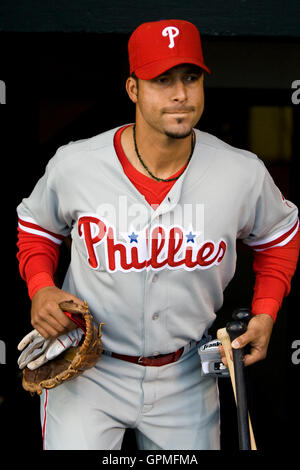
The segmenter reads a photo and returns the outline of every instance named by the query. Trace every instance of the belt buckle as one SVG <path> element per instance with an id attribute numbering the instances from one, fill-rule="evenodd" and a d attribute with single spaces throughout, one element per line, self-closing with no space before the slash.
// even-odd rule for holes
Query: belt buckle
<path id="1" fill-rule="evenodd" d="M 140 364 L 142 364 L 143 358 L 143 356 L 141 356 L 139 357 L 137 362 Z"/>

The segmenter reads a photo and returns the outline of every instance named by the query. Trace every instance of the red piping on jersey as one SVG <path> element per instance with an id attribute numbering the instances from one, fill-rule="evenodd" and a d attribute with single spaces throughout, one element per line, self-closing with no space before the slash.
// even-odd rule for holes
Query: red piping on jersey
<path id="1" fill-rule="evenodd" d="M 30 232 L 30 229 L 37 230 L 45 233 L 46 234 L 50 235 L 54 238 L 59 239 L 57 240 L 62 241 L 65 237 L 61 235 L 57 234 L 43 228 L 36 224 L 35 223 L 26 221 L 20 218 L 19 219 L 19 227 L 20 225 L 29 229 L 29 233 L 33 233 L 35 232 Z"/>
<path id="2" fill-rule="evenodd" d="M 293 226 L 293 227 L 285 233 L 279 237 L 269 242 L 262 244 L 254 244 L 250 246 L 255 250 L 264 250 L 268 248 L 273 247 L 276 245 L 280 244 L 282 242 L 287 238 L 294 232 L 297 227 L 299 223 L 298 219 Z"/>
<path id="3" fill-rule="evenodd" d="M 45 389 L 45 396 L 44 413 L 43 423 L 42 432 L 43 446 L 43 450 L 45 450 L 46 446 L 45 440 L 46 426 L 47 413 L 48 395 L 48 391 L 49 390 Z"/>

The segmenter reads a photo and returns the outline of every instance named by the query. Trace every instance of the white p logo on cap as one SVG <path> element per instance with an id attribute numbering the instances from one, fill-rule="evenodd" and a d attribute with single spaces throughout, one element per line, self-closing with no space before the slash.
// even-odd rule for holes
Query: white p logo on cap
<path id="1" fill-rule="evenodd" d="M 162 32 L 162 36 L 166 37 L 169 36 L 170 42 L 168 46 L 169 48 L 173 48 L 175 44 L 173 39 L 179 35 L 179 30 L 177 27 L 173 26 L 169 26 L 165 28 L 164 29 Z"/>

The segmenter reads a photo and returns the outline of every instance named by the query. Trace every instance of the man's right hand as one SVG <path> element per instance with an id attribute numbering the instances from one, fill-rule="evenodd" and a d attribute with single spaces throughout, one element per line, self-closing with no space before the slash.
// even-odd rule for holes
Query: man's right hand
<path id="1" fill-rule="evenodd" d="M 78 325 L 69 318 L 60 308 L 58 304 L 63 301 L 73 300 L 73 301 L 82 305 L 83 301 L 79 299 L 75 296 L 64 291 L 54 286 L 49 286 L 38 290 L 32 299 L 31 316 L 31 325 L 45 338 L 57 337 L 79 327 Z"/>

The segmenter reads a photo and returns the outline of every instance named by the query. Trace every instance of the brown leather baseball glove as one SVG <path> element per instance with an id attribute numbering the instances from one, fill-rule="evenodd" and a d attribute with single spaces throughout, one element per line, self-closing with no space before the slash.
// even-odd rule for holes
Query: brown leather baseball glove
<path id="1" fill-rule="evenodd" d="M 92 367 L 98 362 L 102 354 L 101 327 L 104 323 L 100 323 L 97 327 L 94 325 L 93 318 L 85 301 L 83 305 L 78 304 L 71 300 L 62 302 L 58 306 L 72 318 L 73 316 L 76 323 L 83 325 L 84 334 L 78 346 L 71 347 L 64 352 L 34 370 L 29 369 L 27 366 L 23 368 L 22 385 L 24 389 L 32 393 L 41 394 L 43 389 L 50 389 L 59 385 L 63 382 L 70 380 Z"/>

